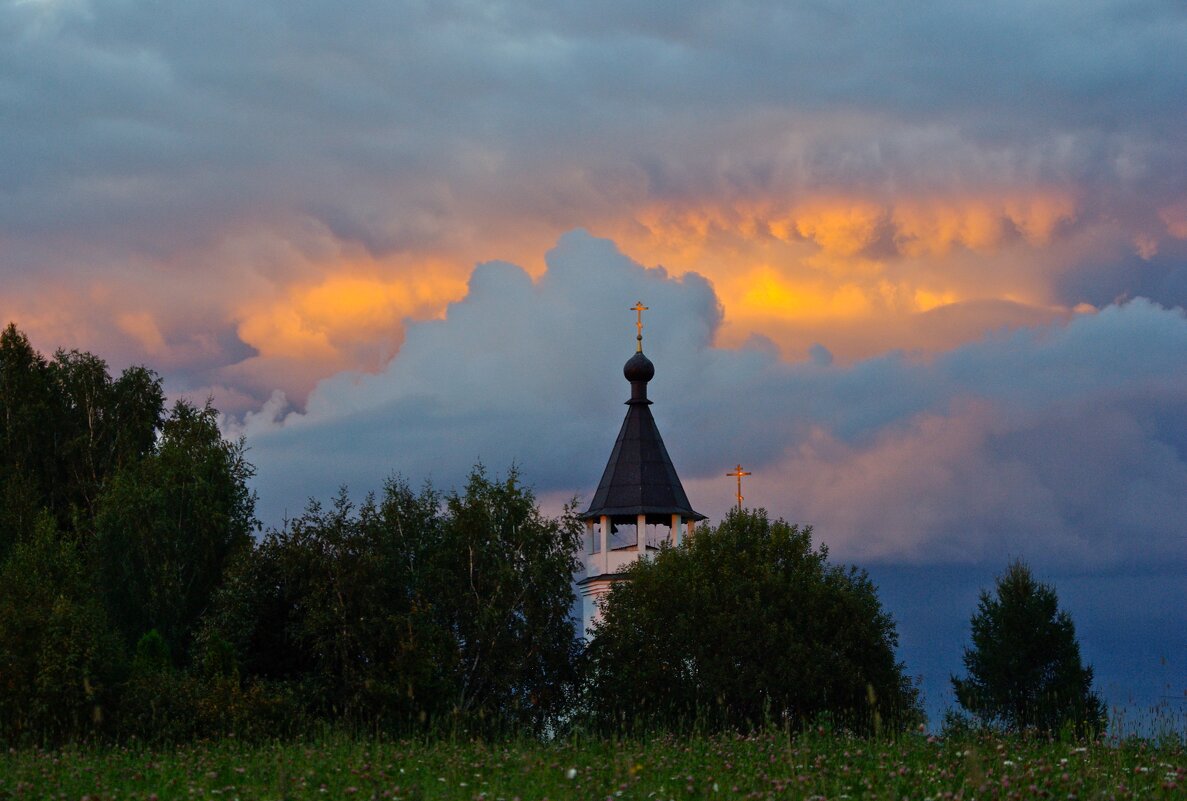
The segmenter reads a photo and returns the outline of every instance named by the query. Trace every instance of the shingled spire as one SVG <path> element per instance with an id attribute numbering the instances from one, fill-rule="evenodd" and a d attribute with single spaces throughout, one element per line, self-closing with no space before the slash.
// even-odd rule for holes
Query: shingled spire
<path id="1" fill-rule="evenodd" d="M 622 518 L 634 523 L 639 515 L 645 515 L 648 523 L 670 524 L 673 515 L 678 515 L 685 520 L 702 520 L 706 517 L 693 510 L 670 458 L 649 407 L 653 403 L 647 397 L 647 384 L 654 375 L 654 365 L 640 350 L 629 359 L 624 367 L 624 375 L 631 385 L 631 398 L 627 402 L 628 410 L 600 482 L 587 511 L 582 514 L 582 519 L 595 519 L 608 515 L 615 524 Z"/>

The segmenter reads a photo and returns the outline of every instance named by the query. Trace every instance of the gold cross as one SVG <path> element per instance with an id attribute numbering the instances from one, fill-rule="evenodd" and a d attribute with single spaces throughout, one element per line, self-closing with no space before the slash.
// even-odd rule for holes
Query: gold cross
<path id="1" fill-rule="evenodd" d="M 649 309 L 649 307 L 644 306 L 641 301 L 637 301 L 636 305 L 629 309 L 637 312 L 637 352 L 642 352 L 642 330 L 643 326 L 642 321 L 642 312 Z"/>
<path id="2" fill-rule="evenodd" d="M 741 511 L 744 498 L 742 494 L 742 488 L 741 484 L 743 476 L 749 476 L 753 474 L 748 471 L 743 471 L 742 466 L 738 463 L 734 472 L 730 472 L 725 475 L 737 478 L 737 495 L 736 495 L 738 510 Z"/>

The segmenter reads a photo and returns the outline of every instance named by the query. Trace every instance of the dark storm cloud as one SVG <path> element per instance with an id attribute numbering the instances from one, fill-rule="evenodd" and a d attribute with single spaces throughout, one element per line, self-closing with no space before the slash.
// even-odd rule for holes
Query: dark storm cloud
<path id="1" fill-rule="evenodd" d="M 1177 243 L 1146 259 L 1134 254 L 1110 254 L 1114 258 L 1098 258 L 1081 265 L 1078 269 L 1061 276 L 1056 286 L 1057 294 L 1071 305 L 1086 302 L 1096 306 L 1104 305 L 1122 298 L 1138 296 L 1156 298 L 1165 305 L 1187 306 L 1187 245 Z"/>
<path id="2" fill-rule="evenodd" d="M 547 213 L 560 200 L 575 207 L 564 226 L 582 222 L 578 211 L 641 191 L 659 196 L 697 192 L 794 191 L 822 183 L 967 186 L 1024 179 L 1108 186 L 1105 204 L 1135 203 L 1119 179 L 1153 191 L 1148 203 L 1181 191 L 1169 177 L 1184 171 L 1182 98 L 1187 92 L 1187 12 L 1177 3 L 914 4 L 908 9 L 874 2 L 851 7 L 755 2 L 590 5 L 585 3 L 362 3 L 345 10 L 329 3 L 124 2 L 14 2 L 0 11 L 3 120 L 0 124 L 0 231 L 7 237 L 86 237 L 134 251 L 181 235 L 209 235 L 241 218 L 313 213 L 342 234 L 383 250 L 442 235 L 433 220 L 503 198 L 525 212 Z"/>

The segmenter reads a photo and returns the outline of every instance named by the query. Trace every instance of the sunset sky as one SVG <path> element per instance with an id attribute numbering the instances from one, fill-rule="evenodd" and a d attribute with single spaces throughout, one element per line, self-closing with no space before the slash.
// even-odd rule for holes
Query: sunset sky
<path id="1" fill-rule="evenodd" d="M 634 301 L 645 302 L 645 349 L 656 365 L 652 408 L 694 507 L 718 520 L 733 500 L 732 465 L 747 467 L 746 502 L 814 528 L 835 558 L 869 568 L 899 623 L 909 672 L 922 675 L 932 716 L 947 704 L 978 592 L 1018 556 L 1059 589 L 1107 701 L 1143 709 L 1161 700 L 1187 708 L 1187 155 L 1187 7 L 1179 0 L 1004 2 L 623 2 L 312 2 L 308 0 L 5 0 L 0 6 L 0 326 L 13 320 L 43 352 L 71 346 L 101 354 L 115 370 L 140 362 L 158 370 L 171 397 L 214 398 L 230 433 L 248 437 L 263 523 L 271 527 L 345 483 L 359 496 L 393 474 L 450 488 L 479 460 L 498 474 L 515 462 L 549 509 L 594 490 L 630 395 L 620 369 L 634 349 Z"/>

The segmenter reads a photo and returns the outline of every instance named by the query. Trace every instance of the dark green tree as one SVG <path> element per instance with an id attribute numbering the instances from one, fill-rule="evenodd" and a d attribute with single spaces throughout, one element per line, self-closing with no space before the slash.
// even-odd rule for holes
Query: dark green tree
<path id="1" fill-rule="evenodd" d="M 828 714 L 838 724 L 861 731 L 903 727 L 921 719 L 918 692 L 895 657 L 897 635 L 893 621 L 882 608 L 872 583 L 863 571 L 828 564 L 826 547 L 813 549 L 810 529 L 769 520 L 765 511 L 732 511 L 720 525 L 701 529 L 676 548 L 665 548 L 653 559 L 635 561 L 612 587 L 586 653 L 586 704 L 596 726 L 613 730 L 635 727 L 753 728 L 773 721 L 799 727 Z"/>
<path id="2" fill-rule="evenodd" d="M 55 401 L 47 363 L 14 324 L 9 324 L 0 334 L 0 560 L 16 541 L 32 536 L 39 511 L 48 504 L 54 470 L 54 450 L 53 427 Z"/>
<path id="3" fill-rule="evenodd" d="M 480 465 L 470 475 L 464 493 L 454 492 L 448 496 L 442 546 L 432 595 L 456 644 L 452 659 L 443 666 L 452 674 L 454 707 L 468 720 L 489 718 L 519 727 L 544 728 L 565 705 L 576 677 L 574 670 L 577 647 L 571 611 L 575 598 L 571 583 L 581 539 L 581 524 L 569 506 L 559 519 L 547 519 L 540 514 L 532 491 L 522 485 L 514 466 L 503 480 L 490 480 Z"/>
<path id="4" fill-rule="evenodd" d="M 1105 723 L 1105 705 L 1092 688 L 1093 668 L 1083 665 L 1072 619 L 1066 611 L 1060 611 L 1054 587 L 1036 581 L 1027 565 L 1017 560 L 997 579 L 994 594 L 982 591 L 976 613 L 970 618 L 972 645 L 963 652 L 966 678 L 951 677 L 958 703 L 984 724 L 1015 730 L 1033 729 L 1056 734 L 1069 725 L 1081 735 L 1095 735 Z"/>
<path id="5" fill-rule="evenodd" d="M 515 727 L 542 728 L 559 714 L 573 684 L 574 631 L 568 613 L 573 600 L 570 575 L 580 527 L 570 514 L 551 520 L 540 515 L 533 496 L 513 471 L 505 481 L 492 481 L 479 469 L 472 474 L 464 492 L 443 497 L 429 487 L 415 494 L 401 481 L 389 481 L 379 502 L 369 499 L 356 509 L 343 491 L 328 508 L 312 501 L 303 515 L 280 531 L 270 531 L 254 550 L 236 560 L 203 629 L 201 640 L 230 642 L 243 679 L 295 687 L 309 716 L 401 732 L 427 728 L 485 731 Z"/>
<path id="6" fill-rule="evenodd" d="M 56 507 L 70 510 L 88 523 L 94 516 L 98 499 L 109 479 L 117 470 L 151 453 L 164 416 L 164 399 L 160 378 L 144 367 L 128 367 L 117 380 L 110 376 L 106 362 L 89 352 L 59 350 L 49 366 L 58 406 L 55 422 L 59 474 L 56 479 L 57 496 L 53 500 Z"/>
<path id="7" fill-rule="evenodd" d="M 153 628 L 163 637 L 176 662 L 185 663 L 195 629 L 222 577 L 227 562 L 236 551 L 250 547 L 255 528 L 254 495 L 246 485 L 254 470 L 245 457 L 245 443 L 224 440 L 219 429 L 217 412 L 208 402 L 203 409 L 181 400 L 174 405 L 155 451 L 140 459 L 129 461 L 117 472 L 98 502 L 95 549 L 107 605 L 129 648 Z"/>
<path id="8" fill-rule="evenodd" d="M 32 536 L 16 544 L 0 567 L 0 738 L 10 741 L 57 742 L 84 737 L 104 724 L 121 659 L 119 646 L 77 545 L 59 533 L 51 515 L 42 514 Z"/>
<path id="9" fill-rule="evenodd" d="M 214 643 L 229 643 L 236 664 L 245 679 L 289 686 L 304 700 L 304 712 L 311 717 L 403 731 L 440 715 L 449 698 L 448 683 L 439 665 L 450 656 L 450 641 L 432 617 L 432 602 L 423 596 L 435 569 L 432 560 L 440 541 L 440 498 L 430 488 L 416 496 L 402 482 L 389 482 L 379 505 L 369 498 L 357 509 L 343 490 L 327 508 L 312 500 L 303 514 L 280 530 L 270 530 L 255 548 L 234 561 L 200 635 L 204 650 Z"/>
<path id="10" fill-rule="evenodd" d="M 152 452 L 162 420 L 164 403 L 160 378 L 142 366 L 130 367 L 113 380 L 104 361 L 91 353 L 59 350 L 51 361 L 46 361 L 12 323 L 0 335 L 0 555 L 13 541 L 31 533 L 34 521 L 42 508 L 50 510 L 62 532 L 73 532 L 84 540 L 92 532 L 96 503 L 115 471 Z"/>

